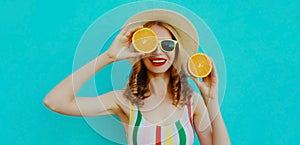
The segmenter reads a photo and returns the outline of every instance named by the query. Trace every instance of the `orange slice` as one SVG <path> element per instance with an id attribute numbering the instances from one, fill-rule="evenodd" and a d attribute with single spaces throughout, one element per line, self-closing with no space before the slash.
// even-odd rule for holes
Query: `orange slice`
<path id="1" fill-rule="evenodd" d="M 189 59 L 188 64 L 188 69 L 191 74 L 192 75 L 196 77 L 201 78 L 208 76 L 210 74 L 212 67 L 211 62 L 208 56 L 203 53 L 195 53 L 197 54 L 193 54 Z"/>
<path id="2" fill-rule="evenodd" d="M 144 28 L 137 30 L 133 35 L 132 39 L 132 43 L 135 49 L 140 52 L 149 53 L 155 50 L 158 44 L 158 39 L 156 34 L 152 29 L 148 28 Z"/>

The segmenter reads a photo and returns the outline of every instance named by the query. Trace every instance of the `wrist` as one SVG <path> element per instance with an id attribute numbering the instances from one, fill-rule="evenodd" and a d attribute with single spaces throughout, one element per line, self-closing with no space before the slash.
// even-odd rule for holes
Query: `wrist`
<path id="1" fill-rule="evenodd" d="M 209 97 L 204 99 L 206 106 L 210 105 L 214 105 L 215 107 L 215 105 L 219 106 L 218 97 Z"/>
<path id="2" fill-rule="evenodd" d="M 116 57 L 107 52 L 104 52 L 103 55 L 104 56 L 107 61 L 108 59 L 108 63 L 112 63 L 117 61 Z"/>
<path id="3" fill-rule="evenodd" d="M 206 106 L 208 110 L 209 115 L 211 120 L 213 121 L 215 117 L 219 114 L 220 114 L 220 106 L 218 101 L 219 100 L 215 98 L 211 98 L 207 101 L 209 102 L 205 102 L 206 104 Z"/>

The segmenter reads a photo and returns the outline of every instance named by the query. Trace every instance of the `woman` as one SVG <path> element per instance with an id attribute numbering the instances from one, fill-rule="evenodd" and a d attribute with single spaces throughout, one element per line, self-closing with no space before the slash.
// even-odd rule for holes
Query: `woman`
<path id="1" fill-rule="evenodd" d="M 221 115 L 218 100 L 218 79 L 214 63 L 211 74 L 200 81 L 196 78 L 191 76 L 202 94 L 203 98 L 192 90 L 187 81 L 187 74 L 184 69 L 186 65 L 186 58 L 191 54 L 197 52 L 198 44 L 198 36 L 194 27 L 186 18 L 179 14 L 171 11 L 163 10 L 150 10 L 138 14 L 129 19 L 111 45 L 108 50 L 69 76 L 56 86 L 46 97 L 44 102 L 47 107 L 56 112 L 67 115 L 78 116 L 96 116 L 108 114 L 114 114 L 118 116 L 124 125 L 129 144 L 178 144 L 182 145 L 194 143 L 194 131 L 196 131 L 199 140 L 202 145 L 226 145 L 230 143 L 224 122 Z M 125 90 L 115 90 L 99 96 L 91 98 L 74 96 L 82 85 L 97 72 L 107 65 L 116 61 L 124 60 L 129 59 L 133 64 L 131 75 Z M 144 27 L 147 27 L 153 30 L 157 35 L 160 43 L 154 52 L 146 54 L 130 50 L 132 34 L 137 30 Z M 165 44 L 170 47 L 167 50 Z"/>

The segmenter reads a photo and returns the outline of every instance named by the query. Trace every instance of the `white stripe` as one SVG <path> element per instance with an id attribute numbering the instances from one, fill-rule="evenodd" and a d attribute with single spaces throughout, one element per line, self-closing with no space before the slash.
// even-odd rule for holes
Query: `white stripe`
<path id="1" fill-rule="evenodd" d="M 174 145 L 179 145 L 179 136 L 178 131 L 176 127 L 175 123 L 174 123 L 171 128 L 172 128 L 172 134 L 173 140 L 172 141 Z"/>
<path id="2" fill-rule="evenodd" d="M 186 134 L 186 140 L 188 145 L 192 145 L 194 141 L 194 138 L 193 129 L 190 123 L 188 111 L 188 105 L 187 107 L 186 105 L 185 110 L 186 111 L 184 119 L 182 123 L 184 129 Z"/>
<path id="3" fill-rule="evenodd" d="M 150 145 L 155 144 L 156 138 L 155 139 L 156 135 L 156 126 L 152 124 L 143 118 L 143 117 L 142 115 L 140 125 L 138 129 L 138 133 L 137 142 L 138 145 Z M 138 113 L 135 114 L 138 115 Z M 137 110 L 136 112 L 138 112 Z"/>
<path id="4" fill-rule="evenodd" d="M 140 125 L 138 128 L 137 141 L 138 144 L 142 144 L 144 142 L 143 137 L 144 139 L 144 128 L 145 124 L 144 126 L 145 122 L 145 120 L 144 122 L 142 118 L 141 120 Z"/>
<path id="5" fill-rule="evenodd" d="M 161 145 L 166 145 L 166 127 L 162 126 L 161 127 Z"/>

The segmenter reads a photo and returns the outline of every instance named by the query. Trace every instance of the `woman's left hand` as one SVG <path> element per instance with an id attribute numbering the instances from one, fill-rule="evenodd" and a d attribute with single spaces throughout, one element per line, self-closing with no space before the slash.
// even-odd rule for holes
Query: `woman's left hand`
<path id="1" fill-rule="evenodd" d="M 206 77 L 202 78 L 203 81 L 197 80 L 199 79 L 193 76 L 190 76 L 193 81 L 195 82 L 201 93 L 201 95 L 202 95 L 206 105 L 207 105 L 210 99 L 214 99 L 214 100 L 218 101 L 218 77 L 216 69 L 214 62 L 212 58 L 210 58 L 212 65 L 212 69 L 210 74 Z"/>

